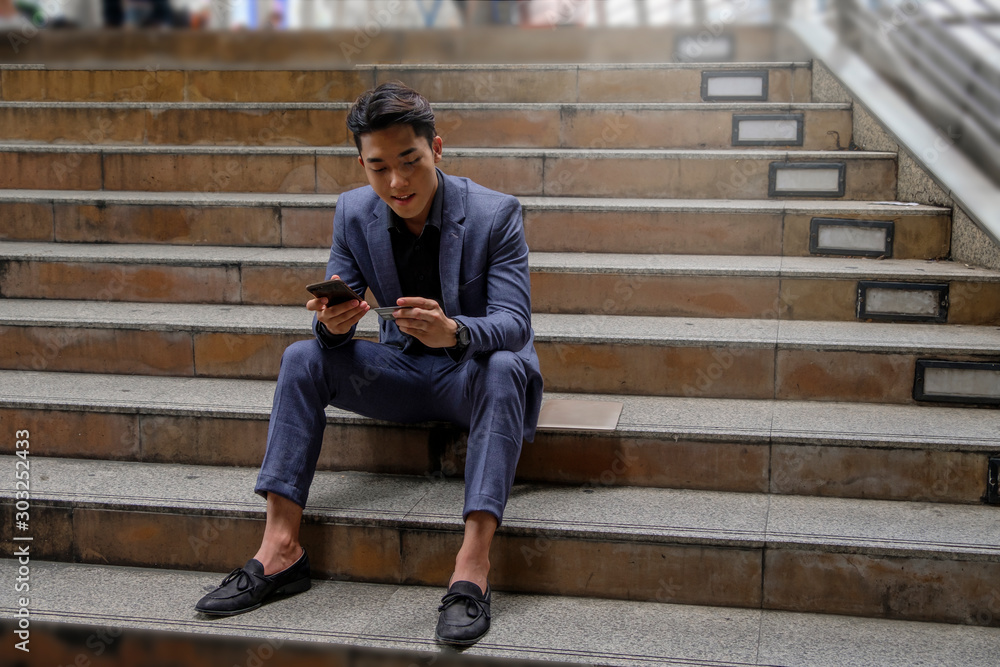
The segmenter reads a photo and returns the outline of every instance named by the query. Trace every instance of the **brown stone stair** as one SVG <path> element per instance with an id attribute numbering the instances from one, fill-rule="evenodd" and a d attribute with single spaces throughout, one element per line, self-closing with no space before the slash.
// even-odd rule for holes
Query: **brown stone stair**
<path id="1" fill-rule="evenodd" d="M 892 203 L 816 200 L 634 199 L 521 196 L 528 246 L 538 252 L 591 252 L 742 255 L 747 256 L 809 256 L 812 219 L 863 220 L 892 223 L 894 230 L 893 257 L 899 259 L 940 259 L 949 256 L 950 210 L 931 206 L 902 206 Z M 2 240 L 101 243 L 306 247 L 315 248 L 330 246 L 337 195 L 168 193 L 94 191 L 0 190 L 0 216 L 5 222 L 0 234 Z"/>
<path id="2" fill-rule="evenodd" d="M 504 530 L 494 539 L 491 578 L 498 590 L 630 600 L 842 614 L 963 624 L 976 622 L 992 602 L 992 588 L 1000 571 L 998 547 L 991 539 L 1000 517 L 992 508 L 914 503 L 628 487 L 562 487 L 516 484 L 505 514 Z M 41 463 L 34 505 L 36 559 L 221 572 L 233 562 L 233 545 L 253 544 L 262 527 L 263 503 L 248 493 L 257 472 L 251 468 L 46 459 Z M 439 587 L 446 585 L 462 535 L 462 519 L 452 513 L 454 504 L 462 502 L 462 482 L 351 472 L 316 474 L 301 534 L 316 577 Z M 10 515 L 5 512 L 2 527 L 11 534 Z"/>
<path id="3" fill-rule="evenodd" d="M 799 258 L 686 255 L 533 252 L 530 258 L 533 310 L 539 313 L 557 313 L 855 321 L 859 319 L 894 319 L 890 307 L 868 315 L 865 305 L 869 282 L 925 290 L 917 293 L 935 298 L 928 290 L 939 289 L 948 293 L 941 305 L 928 302 L 928 321 L 956 324 L 988 325 L 1000 323 L 1000 273 L 920 260 L 878 260 L 859 258 Z M 211 246 L 109 245 L 10 243 L 0 241 L 0 294 L 9 298 L 50 299 L 89 299 L 94 285 L 117 286 L 103 296 L 108 300 L 177 303 L 218 303 L 260 305 L 301 305 L 310 297 L 303 286 L 323 277 L 328 253 L 324 249 L 232 248 Z"/>
<path id="4" fill-rule="evenodd" d="M 792 196 L 878 201 L 895 199 L 895 154 L 883 152 L 788 151 L 783 149 L 667 150 L 453 148 L 439 164 L 446 171 L 463 174 L 484 185 L 516 195 L 545 196 L 762 199 Z M 336 193 L 366 184 L 359 172 L 355 147 L 196 146 L 157 146 L 0 143 L 0 186 L 9 189 L 62 189 L 71 190 L 299 193 Z M 803 184 L 782 188 L 772 173 L 779 170 L 809 177 Z M 822 174 L 821 182 L 814 182 L 813 174 Z"/>
<path id="5" fill-rule="evenodd" d="M 262 524 L 264 503 L 252 493 L 280 351 L 309 334 L 309 316 L 293 294 L 322 267 L 337 193 L 363 183 L 347 135 L 333 130 L 331 146 L 279 145 L 255 124 L 196 134 L 192 114 L 214 129 L 226 114 L 330 113 L 378 80 L 400 79 L 427 93 L 453 125 L 443 168 L 521 197 L 532 258 L 536 340 L 549 398 L 620 399 L 626 406 L 618 429 L 608 433 L 544 430 L 524 451 L 509 515 L 494 545 L 497 599 L 519 592 L 651 604 L 711 605 L 718 615 L 752 610 L 982 625 L 994 633 L 1000 553 L 986 470 L 998 452 L 995 440 L 1000 359 L 995 273 L 949 263 L 949 210 L 897 202 L 897 155 L 828 142 L 852 126 L 842 105 L 806 119 L 807 147 L 731 146 L 733 114 L 774 108 L 813 113 L 809 63 L 742 64 L 492 66 L 384 65 L 335 70 L 115 70 L 0 68 L 0 108 L 16 132 L 24 102 L 46 102 L 45 113 L 75 117 L 67 132 L 46 121 L 31 144 L 5 132 L 0 150 L 0 231 L 4 261 L 0 284 L 0 419 L 32 432 L 33 522 L 38 559 L 112 567 L 100 576 L 124 576 L 127 567 L 225 572 L 254 550 Z M 426 590 L 445 582 L 459 537 L 463 436 L 438 424 L 401 428 L 330 410 L 327 442 L 303 531 L 318 576 Z M 887 283 L 948 285 L 948 316 L 935 324 L 858 318 L 858 292 Z M 587 145 L 600 135 L 567 135 L 582 117 L 601 123 L 629 109 L 643 142 L 654 124 L 697 109 L 706 123 L 680 144 L 667 132 L 644 148 Z M 461 138 L 462 129 L 502 133 L 485 112 L 490 104 L 508 104 L 526 119 L 543 110 L 531 138 L 550 147 L 489 146 Z M 829 219 L 893 237 L 892 251 L 849 252 L 819 243 L 817 225 Z M 714 78 L 751 78 L 766 70 L 766 100 L 705 99 Z M 92 139 L 70 136 L 103 112 L 140 114 Z M 14 504 L 13 482 L 0 482 L 3 503 Z M 375 321 L 364 321 L 358 335 L 375 337 Z M 805 173 L 802 162 L 827 167 Z M 0 529 L 13 533 L 6 511 Z"/>
<path id="6" fill-rule="evenodd" d="M 705 101 L 702 90 L 705 75 L 725 75 L 733 72 L 766 74 L 767 98 L 758 101 L 777 103 L 811 102 L 812 70 L 808 62 L 770 63 L 741 63 L 607 64 L 463 65 L 446 64 L 360 65 L 338 69 L 259 69 L 61 68 L 57 66 L 0 66 L 0 100 L 10 102 L 260 102 L 264 103 L 351 102 L 366 89 L 385 81 L 399 81 L 426 93 L 435 102 L 566 103 L 674 102 L 687 103 Z"/>
<path id="7" fill-rule="evenodd" d="M 653 148 L 722 149 L 767 145 L 796 150 L 838 150 L 850 146 L 852 135 L 850 104 L 711 103 L 660 104 L 602 104 L 568 103 L 559 104 L 435 103 L 436 127 L 450 147 L 499 147 L 648 149 Z M 349 102 L 327 103 L 158 103 L 0 102 L 0 120 L 9 138 L 20 141 L 70 143 L 164 145 L 237 145 L 241 144 L 307 146 L 354 145 L 345 123 Z M 779 139 L 747 138 L 745 124 L 766 121 L 788 122 L 787 135 Z"/>
<path id="8" fill-rule="evenodd" d="M 766 320 L 750 319 L 537 314 L 533 317 L 536 345 L 548 391 L 699 397 L 913 403 L 917 368 L 925 359 L 972 363 L 996 363 L 997 327 Z M 5 343 L 0 365 L 7 369 L 121 373 L 201 377 L 275 379 L 282 351 L 289 343 L 310 337 L 310 313 L 301 307 L 9 299 L 0 317 L 0 337 Z M 378 337 L 374 314 L 359 324 L 358 335 L 367 339 Z M 982 370 L 987 379 L 995 371 Z"/>
<path id="9" fill-rule="evenodd" d="M 542 427 L 534 443 L 524 445 L 517 478 L 538 483 L 583 485 L 589 487 L 633 486 L 948 503 L 980 504 L 985 488 L 985 470 L 1000 417 L 998 411 L 922 405 L 905 406 L 870 403 L 832 403 L 767 399 L 754 400 L 548 393 L 547 400 L 622 400 L 623 410 L 617 429 L 607 432 Z M 46 435 L 45 453 L 59 457 L 163 463 L 255 467 L 263 457 L 274 384 L 268 381 L 66 373 L 50 371 L 0 371 L 0 419 Z M 414 475 L 436 479 L 463 477 L 465 435 L 440 423 L 411 427 L 377 422 L 330 407 L 319 469 Z"/>

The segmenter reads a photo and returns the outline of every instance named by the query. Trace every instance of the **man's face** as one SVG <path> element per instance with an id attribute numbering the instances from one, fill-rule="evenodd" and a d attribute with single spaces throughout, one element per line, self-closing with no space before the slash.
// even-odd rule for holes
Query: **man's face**
<path id="1" fill-rule="evenodd" d="M 417 136 L 410 125 L 396 125 L 385 129 L 361 135 L 361 149 L 359 160 L 374 191 L 398 215 L 412 227 L 423 225 L 429 214 L 438 185 L 435 164 L 442 159 L 442 139 L 437 135 L 430 145 L 425 138 Z"/>

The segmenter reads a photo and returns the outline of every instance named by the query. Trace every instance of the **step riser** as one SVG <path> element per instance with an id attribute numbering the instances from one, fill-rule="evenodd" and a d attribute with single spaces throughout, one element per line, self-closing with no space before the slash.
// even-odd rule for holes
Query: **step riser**
<path id="1" fill-rule="evenodd" d="M 338 193 L 367 184 L 355 157 L 322 155 L 238 154 L 144 154 L 36 153 L 0 152 L 0 188 L 38 189 L 154 191 L 316 193 Z M 446 156 L 440 166 L 445 172 L 461 174 L 488 187 L 515 195 L 613 197 L 769 199 L 769 169 L 777 161 L 764 158 L 728 158 L 714 159 L 669 157 L 593 158 L 486 156 Z M 844 194 L 842 198 L 861 200 L 890 200 L 896 197 L 895 160 L 886 158 L 847 159 Z"/>
<path id="2" fill-rule="evenodd" d="M 330 246 L 335 208 L 137 205 L 97 205 L 9 202 L 0 204 L 0 240 L 119 243 L 163 243 L 242 246 L 326 247 Z M 523 212 L 526 236 L 530 249 L 541 252 L 600 252 L 650 254 L 712 254 L 766 256 L 809 256 L 810 220 L 818 216 L 751 212 L 736 214 L 708 212 L 591 211 L 585 210 L 549 211 L 525 208 Z M 949 255 L 950 222 L 948 216 L 881 216 L 840 214 L 840 219 L 895 220 L 893 259 L 937 259 Z"/>
<path id="3" fill-rule="evenodd" d="M 240 112 L 208 109 L 164 109 L 160 110 L 101 108 L 96 109 L 58 108 L 29 109 L 0 107 L 0 116 L 5 138 L 10 140 L 66 143 L 116 144 L 185 145 L 193 144 L 234 145 L 302 145 L 317 146 L 348 145 L 349 139 L 346 124 L 347 110 L 327 109 Z"/>
<path id="4" fill-rule="evenodd" d="M 989 452 L 952 451 L 751 442 L 697 441 L 681 438 L 648 438 L 610 435 L 540 432 L 534 441 L 523 446 L 517 473 L 517 481 L 580 485 L 589 488 L 632 486 L 926 502 L 979 504 L 985 490 Z M 268 422 L 262 417 L 241 419 L 63 410 L 0 408 L 0 420 L 46 436 L 46 456 L 257 468 L 264 456 Z M 332 423 L 327 428 L 317 469 L 457 478 L 464 477 L 465 438 L 456 431 Z M 15 454 L 11 445 L 4 445 L 0 454 Z"/>
<path id="5" fill-rule="evenodd" d="M 4 101 L 179 102 L 351 102 L 377 82 L 400 81 L 423 93 L 432 102 L 654 102 L 702 102 L 702 73 L 700 69 L 667 70 L 647 69 L 578 70 L 574 67 L 554 70 L 488 69 L 465 71 L 395 69 L 363 67 L 341 71 L 176 71 L 3 70 L 0 74 Z M 768 102 L 807 102 L 811 100 L 812 72 L 809 68 L 770 68 L 768 79 Z"/>
<path id="6" fill-rule="evenodd" d="M 859 280 L 809 279 L 737 276 L 651 276 L 627 274 L 532 273 L 532 309 L 540 313 L 568 313 L 694 317 L 713 317 L 835 321 L 858 321 Z M 945 321 L 950 324 L 993 325 L 1000 323 L 1000 283 L 942 282 L 950 288 L 950 303 Z M 905 321 L 905 316 L 895 317 L 887 315 L 879 319 L 887 321 Z"/>
<path id="7" fill-rule="evenodd" d="M 989 612 L 996 606 L 994 583 L 1000 578 L 1000 562 L 824 552 L 805 546 L 720 546 L 590 540 L 563 537 L 543 530 L 524 535 L 499 533 L 491 549 L 491 584 L 499 590 L 735 607 L 760 608 L 953 623 L 1000 626 L 1000 617 Z M 33 506 L 33 524 L 38 526 L 32 556 L 47 560 L 214 571 L 223 571 L 232 566 L 233 553 L 251 553 L 257 544 L 264 521 L 257 519 L 46 506 L 36 502 Z M 302 542 L 309 552 L 314 577 L 419 585 L 445 586 L 461 541 L 461 532 L 358 525 L 307 523 L 302 528 Z M 11 511 L 5 511 L 2 523 L 9 532 Z"/>
<path id="8" fill-rule="evenodd" d="M 532 307 L 536 313 L 558 313 L 847 321 L 858 321 L 859 280 L 807 279 L 750 276 L 648 275 L 634 273 L 602 274 L 537 271 L 531 273 Z M 302 306 L 310 297 L 303 287 L 322 278 L 325 266 L 267 266 L 227 264 L 208 266 L 28 261 L 0 261 L 0 291 L 6 298 L 70 299 L 170 303 L 203 303 Z M 950 299 L 946 322 L 952 324 L 992 325 L 1000 322 L 1000 283 L 939 282 L 949 287 Z"/>
<path id="9" fill-rule="evenodd" d="M 371 85 L 372 71 L 290 71 L 276 72 L 228 71 L 66 70 L 50 69 L 46 70 L 3 70 L 0 74 L 4 101 L 162 102 L 237 101 L 282 102 L 309 101 L 332 102 L 350 102 Z"/>
<path id="10" fill-rule="evenodd" d="M 427 660 L 426 656 L 414 652 L 406 653 L 387 649 L 350 647 L 324 643 L 308 643 L 256 636 L 241 637 L 164 631 L 162 627 L 143 629 L 125 625 L 123 621 L 102 616 L 63 622 L 43 622 L 36 616 L 30 620 L 30 647 L 44 646 L 46 665 L 72 665 L 82 656 L 81 664 L 101 664 L 90 660 L 89 655 L 127 655 L 133 665 L 151 665 L 163 660 L 163 656 L 182 656 L 185 667 L 217 667 L 221 665 L 244 665 L 251 667 L 267 664 L 273 667 L 320 667 L 336 660 L 338 664 L 418 665 Z M 23 653 L 11 643 L 0 647 L 0 660 L 5 664 L 23 664 Z M 442 667 L 464 665 L 463 655 L 443 655 L 435 661 Z M 17 620 L 0 618 L 0 632 L 16 638 Z"/>
<path id="11" fill-rule="evenodd" d="M 210 109 L 22 108 L 0 108 L 0 123 L 6 138 L 17 141 L 111 143 L 166 145 L 208 144 L 322 146 L 353 145 L 353 139 L 346 127 L 346 109 L 230 110 Z M 567 148 L 653 148 L 726 149 L 740 146 L 733 141 L 733 116 L 773 115 L 751 109 L 746 111 L 604 110 L 568 108 L 508 111 L 440 109 L 436 111 L 436 129 L 449 146 Z M 852 129 L 850 110 L 783 112 L 803 117 L 804 133 L 802 142 L 779 140 L 766 144 L 796 150 L 837 150 L 850 145 Z"/>
<path id="12" fill-rule="evenodd" d="M 890 354 L 849 351 L 752 348 L 723 344 L 696 346 L 577 344 L 535 341 L 547 390 L 559 392 L 730 398 L 912 403 L 917 358 L 930 358 L 954 361 L 996 361 L 939 354 Z M 293 341 L 309 338 L 307 334 L 242 334 L 215 332 L 169 332 L 90 328 L 67 330 L 30 326 L 0 327 L 0 340 L 3 344 L 0 367 L 13 370 L 93 372 L 256 379 L 275 379 L 282 351 Z"/>
<path id="13" fill-rule="evenodd" d="M 816 604 L 822 613 L 871 616 L 920 621 L 940 621 L 957 624 L 1000 626 L 1000 592 L 997 588 L 1000 564 L 996 563 L 954 560 L 945 561 L 928 558 L 896 558 L 847 553 L 825 553 L 821 551 L 770 549 L 765 553 L 764 607 L 772 609 L 793 610 Z"/>
<path id="14" fill-rule="evenodd" d="M 332 240 L 332 225 L 335 209 L 267 206 L 209 206 L 119 205 L 109 203 L 101 205 L 44 203 L 0 203 L 0 238 L 7 240 L 24 240 L 93 243 L 150 243 L 243 246 L 329 247 Z"/>
<path id="15" fill-rule="evenodd" d="M 550 539 L 542 534 L 521 537 L 501 534 L 494 539 L 491 551 L 491 584 L 500 590 L 645 600 L 726 606 L 760 607 L 760 549 L 662 544 L 622 543 L 576 539 Z M 254 551 L 249 545 L 259 543 L 263 520 L 210 516 L 200 516 L 44 506 L 36 501 L 32 507 L 33 523 L 47 527 L 36 532 L 32 556 L 38 559 L 218 571 L 232 567 L 233 554 Z M 388 526 L 309 523 L 306 519 L 300 537 L 309 554 L 313 577 L 414 585 L 446 586 L 461 542 L 460 531 L 410 530 Z M 10 529 L 8 517 L 0 523 Z"/>

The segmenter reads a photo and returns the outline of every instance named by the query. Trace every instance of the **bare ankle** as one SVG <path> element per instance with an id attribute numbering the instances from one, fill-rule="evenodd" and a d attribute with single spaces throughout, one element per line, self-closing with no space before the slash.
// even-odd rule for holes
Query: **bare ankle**
<path id="1" fill-rule="evenodd" d="M 449 584 L 449 586 L 456 581 L 469 581 L 480 587 L 485 594 L 488 583 L 488 577 L 490 569 L 490 563 L 488 558 L 466 558 L 461 552 L 456 559 L 455 568 Z"/>
<path id="2" fill-rule="evenodd" d="M 296 562 L 301 556 L 303 550 L 299 542 L 285 541 L 264 541 L 254 558 L 263 564 L 265 575 L 272 575 L 285 569 Z"/>

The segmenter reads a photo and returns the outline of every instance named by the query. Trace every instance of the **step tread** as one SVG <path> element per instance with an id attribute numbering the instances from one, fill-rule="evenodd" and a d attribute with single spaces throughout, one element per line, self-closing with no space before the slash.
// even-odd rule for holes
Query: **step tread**
<path id="1" fill-rule="evenodd" d="M 774 160 L 795 159 L 801 161 L 811 159 L 863 160 L 868 159 L 897 159 L 897 153 L 881 151 L 835 151 L 768 149 L 620 149 L 574 148 L 491 148 L 453 147 L 446 150 L 446 156 L 475 157 L 538 158 L 542 157 L 563 158 L 619 159 L 658 158 L 699 159 L 765 159 Z M 353 145 L 335 146 L 225 145 L 183 145 L 169 144 L 147 145 L 112 143 L 100 144 L 76 143 L 16 142 L 8 141 L 0 142 L 0 152 L 45 153 L 126 154 L 253 155 L 307 155 L 356 157 L 358 151 Z"/>
<path id="2" fill-rule="evenodd" d="M 584 110 L 669 111 L 724 111 L 773 112 L 800 111 L 849 111 L 853 106 L 849 103 L 803 102 L 510 102 L 482 103 L 460 102 L 433 102 L 433 109 L 440 110 L 524 111 L 568 109 Z M 0 109 L 23 109 L 27 110 L 50 109 L 149 110 L 224 110 L 241 111 L 270 110 L 348 110 L 353 102 L 254 102 L 250 101 L 230 102 L 121 102 L 99 101 L 0 101 Z"/>
<path id="3" fill-rule="evenodd" d="M 1000 272 L 948 261 L 815 257 L 700 255 L 546 252 L 531 252 L 528 265 L 535 272 L 568 273 L 668 275 L 805 277 L 881 280 L 943 280 L 964 279 L 985 282 L 1000 282 Z M 326 248 L 272 248 L 198 245 L 61 243 L 0 241 L 0 260 L 22 261 L 29 260 L 134 264 L 162 264 L 184 266 L 288 266 L 325 267 L 329 254 Z"/>
<path id="4" fill-rule="evenodd" d="M 518 196 L 522 206 L 529 210 L 564 210 L 617 211 L 736 212 L 791 213 L 829 215 L 860 213 L 882 216 L 933 216 L 951 213 L 949 208 L 904 202 L 885 202 L 841 200 L 782 200 L 608 198 Z M 92 204 L 198 206 L 248 206 L 334 207 L 338 198 L 338 194 L 228 193 L 193 192 L 101 191 L 6 189 L 0 191 L 0 202 L 39 202 Z"/>
<path id="5" fill-rule="evenodd" d="M 506 534 L 649 543 L 674 543 L 753 548 L 800 548 L 904 557 L 958 558 L 1000 563 L 1000 514 L 993 507 L 931 503 L 814 497 L 636 487 L 573 486 L 515 483 L 505 510 L 503 530 Z M 259 469 L 200 465 L 85 460 L 35 457 L 32 469 L 32 503 L 151 512 L 182 513 L 220 513 L 226 516 L 263 518 L 266 502 L 252 491 Z M 305 513 L 306 521 L 377 525 L 398 528 L 461 531 L 464 484 L 461 480 L 355 472 L 316 472 Z M 14 497 L 14 478 L 0 483 L 0 496 Z M 2 456 L 0 461 L 13 468 L 15 456 Z"/>
<path id="6" fill-rule="evenodd" d="M 624 404 L 615 437 L 650 437 L 758 443 L 808 444 L 997 452 L 996 432 L 1000 432 L 1000 410 L 886 404 L 582 394 L 546 392 L 544 400 L 561 399 L 619 401 Z M 271 412 L 275 381 L 262 380 L 193 378 L 0 370 L 0 407 L 225 418 L 266 420 Z M 328 424 L 376 424 L 374 420 L 328 406 Z"/>
<path id="7" fill-rule="evenodd" d="M 903 664 L 960 664 L 971 667 L 996 665 L 995 648 L 1000 639 L 1000 629 L 776 611 L 522 594 L 495 592 L 491 633 L 462 656 L 583 664 L 728 666 L 808 664 L 817 667 L 850 664 L 885 667 Z M 413 651 L 431 656 L 441 650 L 432 640 L 441 588 L 315 580 L 310 592 L 276 600 L 249 614 L 209 620 L 193 612 L 193 604 L 203 591 L 218 584 L 223 574 L 161 569 L 60 563 L 32 560 L 32 618 L 40 621 L 164 632 L 191 633 L 221 638 L 249 638 L 258 641 L 303 641 L 370 648 Z M 16 560 L 2 559 L 0 571 L 7 580 L 15 579 Z M 0 608 L 0 617 L 14 618 L 13 596 L 7 596 Z"/>
<path id="8" fill-rule="evenodd" d="M 219 72 L 239 72 L 254 71 L 270 73 L 289 71 L 339 72 L 343 71 L 422 70 L 474 71 L 516 70 L 520 71 L 547 70 L 677 70 L 704 69 L 708 70 L 745 69 L 788 69 L 792 68 L 811 69 L 812 61 L 755 61 L 749 62 L 680 63 L 676 62 L 628 63 L 443 63 L 437 64 L 415 63 L 365 64 L 341 67 L 309 67 L 290 66 L 286 68 L 222 67 L 202 67 L 194 66 L 172 67 L 168 66 L 156 69 L 158 73 L 174 71 Z M 99 64 L 69 67 L 63 64 L 5 64 L 0 64 L 0 70 L 97 71 L 148 71 L 148 68 L 140 65 L 121 63 L 113 65 Z"/>
<path id="9" fill-rule="evenodd" d="M 376 70 L 409 70 L 414 71 L 429 70 L 467 71 L 472 70 L 501 70 L 505 69 L 522 70 L 585 70 L 591 71 L 626 70 L 716 70 L 773 69 L 812 69 L 812 61 L 776 61 L 770 62 L 752 61 L 750 62 L 728 62 L 706 63 L 682 62 L 627 63 L 534 64 L 455 64 L 447 63 L 441 64 L 411 63 L 374 65 Z M 363 69 L 367 66 L 357 66 Z"/>
<path id="10" fill-rule="evenodd" d="M 613 344 L 694 345 L 733 344 L 746 348 L 813 349 L 867 351 L 883 353 L 956 354 L 996 354 L 1000 349 L 1000 327 L 994 326 L 850 322 L 595 315 L 535 314 L 531 317 L 536 341 L 573 344 Z M 232 333 L 310 335 L 312 313 L 299 306 L 272 306 L 5 299 L 0 301 L 0 325 L 131 329 L 165 331 L 226 331 Z M 369 312 L 358 325 L 358 333 L 374 336 L 377 330 L 377 315 Z"/>

